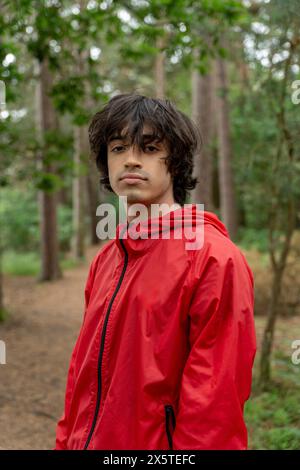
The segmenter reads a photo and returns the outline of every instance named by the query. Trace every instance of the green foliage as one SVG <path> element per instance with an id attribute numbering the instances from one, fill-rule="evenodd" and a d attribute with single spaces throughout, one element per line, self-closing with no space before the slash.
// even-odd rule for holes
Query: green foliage
<path id="1" fill-rule="evenodd" d="M 283 427 L 279 429 L 273 429 L 269 430 L 266 434 L 266 448 L 270 450 L 300 450 L 299 440 L 300 442 L 300 429 L 293 427 Z"/>
<path id="2" fill-rule="evenodd" d="M 36 175 L 36 188 L 44 191 L 50 193 L 56 191 L 61 187 L 62 187 L 62 182 L 61 178 L 57 175 L 52 173 L 40 172 L 39 171 Z"/>
<path id="3" fill-rule="evenodd" d="M 71 245 L 71 240 L 73 232 L 72 219 L 72 208 L 67 206 L 60 205 L 58 208 L 58 233 L 59 243 L 61 250 L 66 252 L 70 249 Z"/>
<path id="4" fill-rule="evenodd" d="M 40 258 L 38 252 L 26 252 L 6 251 L 3 255 L 3 261 L 2 265 L 3 273 L 7 275 L 20 276 L 38 276 L 40 272 Z M 75 260 L 62 254 L 60 256 L 60 263 L 63 270 L 67 269 L 71 269 L 79 265 L 85 261 L 81 261 Z M 3 317 L 6 313 L 4 309 Z"/>
<path id="5" fill-rule="evenodd" d="M 40 244 L 39 213 L 36 195 L 33 187 L 26 190 L 9 188 L 5 188 L 1 189 L 0 217 L 1 223 L 1 237 L 2 249 L 6 251 L 13 251 L 17 253 L 36 251 L 38 254 Z M 71 207 L 59 205 L 57 209 L 58 221 L 58 234 L 60 246 L 62 250 L 67 251 L 70 247 L 70 242 L 72 234 L 72 211 Z M 23 265 L 29 264 L 25 256 L 25 261 L 20 260 L 20 270 L 16 267 L 16 272 L 23 271 Z M 37 263 L 33 262 L 33 272 L 35 272 L 36 264 Z M 9 254 L 7 264 L 11 265 Z"/>
<path id="6" fill-rule="evenodd" d="M 38 250 L 39 244 L 39 224 L 37 203 L 33 191 L 29 190 L 13 188 L 2 188 L 0 198 L 0 217 L 1 223 L 2 245 L 3 250 L 13 249 L 17 252 L 22 251 Z"/>
<path id="7" fill-rule="evenodd" d="M 263 253 L 268 253 L 268 235 L 266 229 L 256 229 L 251 227 L 240 227 L 237 239 L 238 244 L 245 249 L 249 249 L 254 248 Z"/>
<path id="8" fill-rule="evenodd" d="M 39 273 L 40 265 L 40 261 L 39 256 L 37 252 L 22 252 L 22 253 L 14 251 L 5 251 L 3 255 L 3 272 L 6 274 L 18 276 L 27 276 L 25 275 L 34 276 Z"/>
<path id="9" fill-rule="evenodd" d="M 300 413 L 298 391 L 300 383 L 300 370 L 299 366 L 292 366 L 291 359 L 278 350 L 277 356 L 274 360 L 273 368 L 274 366 L 275 379 L 269 391 L 263 393 L 259 393 L 256 387 L 256 380 L 254 380 L 253 392 L 250 398 L 246 403 L 245 408 L 245 418 L 249 434 L 249 449 L 292 450 L 300 449 L 300 430 L 299 426 L 300 418 Z M 257 370 L 258 358 L 256 358 L 255 371 L 255 377 Z"/>
<path id="10" fill-rule="evenodd" d="M 8 318 L 9 314 L 8 310 L 4 308 L 0 308 L 0 323 L 5 321 Z"/>
<path id="11" fill-rule="evenodd" d="M 79 76 L 77 77 L 72 76 L 64 80 L 61 79 L 54 85 L 51 94 L 54 100 L 57 109 L 62 113 L 68 112 L 72 113 L 76 111 L 78 107 L 78 103 L 84 96 L 84 89 L 82 85 L 82 77 Z"/>

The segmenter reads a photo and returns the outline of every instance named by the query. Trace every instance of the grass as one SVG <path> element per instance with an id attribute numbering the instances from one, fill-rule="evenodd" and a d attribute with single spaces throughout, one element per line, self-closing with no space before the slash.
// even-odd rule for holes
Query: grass
<path id="1" fill-rule="evenodd" d="M 254 378 L 251 396 L 245 406 L 245 419 L 247 424 L 249 440 L 249 449 L 272 450 L 300 450 L 300 416 L 299 397 L 300 375 L 300 366 L 292 365 L 291 358 L 282 354 L 279 350 L 274 356 L 272 363 L 273 381 L 268 392 L 259 393 L 256 381 L 258 365 L 258 357 L 254 368 Z"/>
<path id="2" fill-rule="evenodd" d="M 9 316 L 9 312 L 4 308 L 0 308 L 0 323 L 5 321 L 8 317 Z"/>
<path id="3" fill-rule="evenodd" d="M 13 275 L 37 275 L 39 271 L 40 267 L 40 262 L 38 254 L 33 252 L 22 253 L 18 253 L 11 251 L 7 251 L 3 253 L 2 264 L 3 273 Z"/>
<path id="4" fill-rule="evenodd" d="M 13 251 L 7 251 L 3 253 L 2 262 L 2 269 L 4 274 L 7 274 L 19 276 L 38 276 L 40 269 L 40 258 L 38 253 L 32 252 L 23 252 L 17 253 Z M 78 261 L 66 256 L 60 258 L 61 268 L 64 270 L 71 269 L 81 264 L 81 261 Z"/>

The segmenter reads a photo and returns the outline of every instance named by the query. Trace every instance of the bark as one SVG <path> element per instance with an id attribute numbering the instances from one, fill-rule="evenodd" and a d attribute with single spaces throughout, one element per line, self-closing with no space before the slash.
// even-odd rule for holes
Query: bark
<path id="1" fill-rule="evenodd" d="M 4 304 L 3 284 L 3 280 L 2 265 L 2 248 L 0 245 L 0 322 L 3 318 L 4 312 L 5 311 Z"/>
<path id="2" fill-rule="evenodd" d="M 96 210 L 99 204 L 104 201 L 104 197 L 100 191 L 99 182 L 100 176 L 94 162 L 89 161 L 88 173 L 86 176 L 86 182 L 87 204 L 87 209 L 89 213 L 89 218 L 90 222 L 89 227 L 90 236 L 89 236 L 91 245 L 95 245 L 99 243 L 99 239 L 96 233 L 96 228 L 98 221 L 96 215 Z"/>
<path id="3" fill-rule="evenodd" d="M 238 226 L 237 207 L 234 186 L 234 181 L 232 164 L 233 156 L 230 132 L 228 93 L 228 83 L 226 65 L 225 61 L 217 58 L 215 66 L 216 102 L 216 117 L 219 163 L 219 180 L 220 190 L 221 216 L 230 234 L 231 238 L 235 237 L 237 232 Z"/>
<path id="4" fill-rule="evenodd" d="M 291 242 L 293 233 L 295 229 L 296 219 L 296 214 L 294 201 L 291 201 L 288 211 L 288 218 L 285 230 L 285 239 L 280 254 L 280 260 L 276 259 L 276 246 L 273 239 L 272 226 L 270 233 L 270 245 L 271 249 L 270 254 L 273 275 L 270 300 L 266 326 L 264 331 L 262 343 L 262 350 L 260 362 L 260 370 L 259 385 L 262 390 L 267 389 L 271 381 L 271 359 L 272 347 L 274 338 L 275 326 L 278 315 L 279 303 L 281 295 L 283 276 L 286 268 L 288 256 L 291 248 Z"/>
<path id="5" fill-rule="evenodd" d="M 41 281 L 58 279 L 62 277 L 62 273 L 59 264 L 59 252 L 57 228 L 57 194 L 54 192 L 48 192 L 41 190 L 38 194 L 40 217 L 41 247 L 41 268 L 40 279 Z M 53 163 L 47 162 L 46 158 L 47 152 L 47 145 L 44 137 L 46 132 L 55 130 L 56 126 L 55 112 L 49 95 L 52 85 L 52 77 L 50 72 L 48 59 L 46 58 L 39 64 L 40 74 L 40 78 L 38 98 L 39 100 L 38 107 L 39 113 L 37 114 L 38 120 L 38 130 L 43 147 L 39 162 L 39 167 L 43 173 L 54 174 L 55 170 Z"/>
<path id="6" fill-rule="evenodd" d="M 273 202 L 270 213 L 269 234 L 269 251 L 273 275 L 270 304 L 266 326 L 264 332 L 262 343 L 262 351 L 260 365 L 260 369 L 259 386 L 261 390 L 267 389 L 271 381 L 271 355 L 276 321 L 278 314 L 283 277 L 291 247 L 291 242 L 296 225 L 297 219 L 297 196 L 292 191 L 289 195 L 287 206 L 283 206 L 280 199 L 275 183 L 271 187 L 271 199 Z M 296 151 L 294 138 L 289 129 L 286 114 L 285 102 L 288 98 L 289 76 L 292 60 L 297 48 L 300 44 L 300 36 L 296 35 L 290 42 L 290 53 L 285 62 L 284 75 L 281 85 L 281 90 L 278 99 L 279 110 L 277 114 L 278 126 L 280 133 L 277 147 L 276 158 L 273 167 L 273 172 L 274 176 L 281 171 L 279 163 L 285 157 L 284 146 L 287 154 L 287 164 L 292 165 L 295 159 L 295 155 Z M 281 244 L 275 233 L 279 231 L 283 232 L 284 242 Z M 286 217 L 285 223 L 281 222 L 281 211 Z"/>
<path id="7" fill-rule="evenodd" d="M 64 187 L 60 189 L 58 193 L 58 204 L 64 205 L 68 205 L 68 188 Z"/>
<path id="8" fill-rule="evenodd" d="M 164 50 L 165 44 L 165 38 L 160 36 L 157 40 L 157 47 L 159 51 L 156 56 L 155 61 L 155 94 L 157 98 L 164 99 L 165 97 L 165 54 Z"/>
<path id="9" fill-rule="evenodd" d="M 213 104 L 212 95 L 213 91 L 212 82 L 212 76 L 210 72 L 205 75 L 201 75 L 197 70 L 193 70 L 192 75 L 192 116 L 193 120 L 200 132 L 202 142 L 200 152 L 195 158 L 194 174 L 198 179 L 198 183 L 191 194 L 193 203 L 203 203 L 206 211 L 214 211 L 213 196 L 213 158 L 212 141 L 214 133 L 213 116 Z"/>
<path id="10" fill-rule="evenodd" d="M 268 313 L 267 322 L 264 332 L 262 343 L 262 349 L 260 363 L 260 377 L 259 381 L 261 389 L 263 390 L 267 389 L 271 379 L 270 360 L 272 348 L 274 337 L 275 325 L 277 317 L 278 310 L 278 306 L 282 282 L 283 272 L 282 270 L 278 270 L 278 271 L 274 273 L 272 284 L 270 301 Z"/>
<path id="11" fill-rule="evenodd" d="M 73 257 L 76 259 L 81 259 L 84 255 L 84 214 L 83 210 L 84 204 L 84 181 L 85 177 L 81 174 L 82 170 L 81 166 L 83 162 L 84 152 L 84 141 L 86 138 L 85 127 L 76 127 L 74 129 L 74 139 L 75 143 L 74 154 L 74 165 L 76 174 L 73 178 L 72 188 L 73 202 L 73 236 L 72 245 Z"/>

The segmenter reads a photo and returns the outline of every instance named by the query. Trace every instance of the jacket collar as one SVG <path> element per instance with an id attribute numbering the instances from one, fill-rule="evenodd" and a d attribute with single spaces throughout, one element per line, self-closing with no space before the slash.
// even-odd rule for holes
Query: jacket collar
<path id="1" fill-rule="evenodd" d="M 185 204 L 184 206 L 168 213 L 154 218 L 149 217 L 148 219 L 138 222 L 133 221 L 129 223 L 128 221 L 117 226 L 116 231 L 116 244 L 124 256 L 124 248 L 129 255 L 140 256 L 149 250 L 159 240 L 169 238 L 179 238 L 174 234 L 179 232 L 184 234 L 184 238 L 191 242 L 195 239 L 195 234 L 196 224 L 203 224 L 204 227 L 208 224 L 213 226 L 225 236 L 229 238 L 229 235 L 225 226 L 214 213 L 206 211 L 198 211 L 196 204 Z M 186 232 L 182 227 L 190 227 L 190 235 L 186 238 Z"/>

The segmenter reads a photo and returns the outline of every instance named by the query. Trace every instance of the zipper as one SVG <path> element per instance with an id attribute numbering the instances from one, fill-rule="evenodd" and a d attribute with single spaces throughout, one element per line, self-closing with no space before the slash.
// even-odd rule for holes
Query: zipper
<path id="1" fill-rule="evenodd" d="M 174 410 L 172 405 L 165 405 L 165 424 L 166 432 L 168 440 L 170 450 L 172 450 L 173 446 L 172 437 L 170 426 L 170 418 L 171 420 L 173 431 L 174 432 L 176 424 L 176 420 Z"/>
<path id="2" fill-rule="evenodd" d="M 92 437 L 95 428 L 100 407 L 102 382 L 101 371 L 102 361 L 105 342 L 106 331 L 110 313 L 115 298 L 119 290 L 123 280 L 127 266 L 128 262 L 128 254 L 125 247 L 122 239 L 120 239 L 120 242 L 124 251 L 125 255 L 124 263 L 123 267 L 118 283 L 114 292 L 111 298 L 107 311 L 102 331 L 101 340 L 101 344 L 98 359 L 98 384 L 96 405 L 95 409 L 94 416 L 90 431 L 85 444 L 84 449 L 85 450 L 87 449 Z"/>

